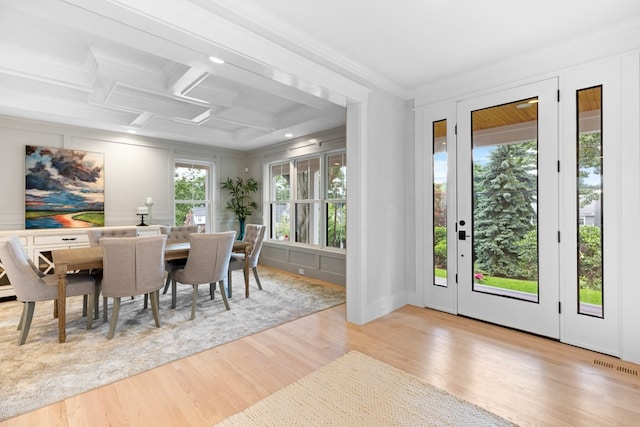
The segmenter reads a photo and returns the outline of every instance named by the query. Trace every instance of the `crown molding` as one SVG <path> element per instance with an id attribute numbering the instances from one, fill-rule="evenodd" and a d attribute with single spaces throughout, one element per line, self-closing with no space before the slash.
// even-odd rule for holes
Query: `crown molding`
<path id="1" fill-rule="evenodd" d="M 356 80 L 361 84 L 374 85 L 404 99 L 409 99 L 408 91 L 403 87 L 381 75 L 348 58 L 342 54 L 299 31 L 269 11 L 251 3 L 241 0 L 187 0 L 190 2 L 212 13 L 220 16 L 285 48 L 325 67 L 348 77 Z"/>

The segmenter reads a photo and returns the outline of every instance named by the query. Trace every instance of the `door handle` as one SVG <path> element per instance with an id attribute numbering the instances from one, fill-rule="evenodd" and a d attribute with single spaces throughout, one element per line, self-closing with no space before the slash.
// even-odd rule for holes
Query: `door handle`
<path id="1" fill-rule="evenodd" d="M 467 235 L 465 230 L 459 230 L 458 233 L 458 239 L 461 240 L 466 240 L 467 237 L 470 237 L 470 235 Z"/>

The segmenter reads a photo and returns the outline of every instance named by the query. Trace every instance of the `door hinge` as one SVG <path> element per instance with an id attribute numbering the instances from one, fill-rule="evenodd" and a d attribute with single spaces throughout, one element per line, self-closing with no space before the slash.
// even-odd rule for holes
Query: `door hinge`
<path id="1" fill-rule="evenodd" d="M 558 312 L 561 313 L 561 303 L 559 300 L 558 305 Z"/>
<path id="2" fill-rule="evenodd" d="M 457 124 L 455 124 L 454 129 L 454 134 L 457 135 Z"/>
<path id="3" fill-rule="evenodd" d="M 561 233 L 559 230 L 557 233 L 557 240 L 559 244 L 561 241 Z"/>
<path id="4" fill-rule="evenodd" d="M 557 93 L 557 101 L 559 104 L 560 100 L 560 91 L 558 88 Z"/>
<path id="5" fill-rule="evenodd" d="M 560 170 L 560 162 L 558 159 L 557 164 L 557 171 L 559 174 Z"/>
<path id="6" fill-rule="evenodd" d="M 458 275 L 456 272 L 455 277 L 455 282 L 457 285 L 458 281 Z"/>

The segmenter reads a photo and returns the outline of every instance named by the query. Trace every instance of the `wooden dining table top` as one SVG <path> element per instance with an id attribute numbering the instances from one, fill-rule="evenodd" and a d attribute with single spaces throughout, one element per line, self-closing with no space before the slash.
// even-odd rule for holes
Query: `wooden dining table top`
<path id="1" fill-rule="evenodd" d="M 54 264 L 67 264 L 67 270 L 82 270 L 103 267 L 103 260 L 102 249 L 99 245 L 92 247 L 85 247 L 53 250 L 52 255 Z M 188 255 L 190 247 L 190 242 L 177 242 L 173 243 L 167 243 L 165 249 L 165 260 L 185 259 Z M 233 246 L 233 252 L 247 253 L 251 251 L 252 243 L 235 240 Z"/>

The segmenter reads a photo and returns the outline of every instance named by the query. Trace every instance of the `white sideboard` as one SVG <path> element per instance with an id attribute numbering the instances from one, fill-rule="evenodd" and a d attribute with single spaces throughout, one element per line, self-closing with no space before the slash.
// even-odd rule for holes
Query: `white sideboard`
<path id="1" fill-rule="evenodd" d="M 53 273 L 53 262 L 51 258 L 51 250 L 58 249 L 76 247 L 85 247 L 89 246 L 89 242 L 87 229 L 69 228 L 71 229 L 49 229 L 27 230 L 6 230 L 0 231 L 0 238 L 7 236 L 14 235 L 19 237 L 28 255 L 40 269 L 45 273 Z M 0 298 L 9 297 L 15 294 L 0 260 Z M 160 226 L 152 226 L 142 227 L 132 226 L 130 227 L 103 227 L 100 229 L 119 228 L 137 228 L 137 236 L 156 235 L 160 233 Z"/>

